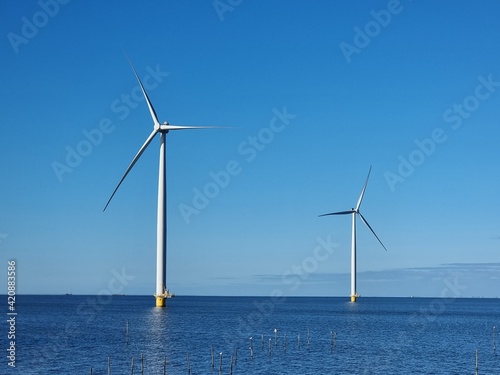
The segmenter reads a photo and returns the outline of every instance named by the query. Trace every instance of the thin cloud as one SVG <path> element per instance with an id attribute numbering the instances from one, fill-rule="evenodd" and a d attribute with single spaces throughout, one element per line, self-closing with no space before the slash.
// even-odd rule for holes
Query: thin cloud
<path id="1" fill-rule="evenodd" d="M 500 262 L 492 262 L 490 263 L 451 263 L 441 264 L 437 266 L 400 268 L 375 271 L 366 271 L 358 272 L 357 275 L 359 280 L 378 282 L 390 282 L 398 280 L 419 280 L 432 278 L 438 280 L 451 274 L 456 274 L 461 273 L 464 277 L 472 273 L 482 272 L 487 273 L 493 273 L 493 276 L 500 277 Z M 341 279 L 345 277 L 350 277 L 350 273 L 312 273 L 305 275 L 286 274 L 288 278 L 301 277 L 308 283 L 319 283 L 330 282 Z M 283 280 L 283 274 L 260 274 L 251 276 L 256 280 L 264 282 L 279 281 Z"/>

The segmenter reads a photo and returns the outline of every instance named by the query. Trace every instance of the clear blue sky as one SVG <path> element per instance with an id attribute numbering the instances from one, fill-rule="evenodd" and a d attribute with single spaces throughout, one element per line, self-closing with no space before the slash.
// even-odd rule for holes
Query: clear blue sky
<path id="1" fill-rule="evenodd" d="M 178 294 L 215 295 L 269 295 L 276 289 L 287 295 L 347 296 L 349 292 L 351 217 L 317 217 L 322 213 L 351 209 L 356 203 L 370 165 L 372 172 L 361 211 L 389 250 L 385 252 L 365 226 L 358 221 L 358 293 L 369 296 L 499 296 L 500 262 L 499 146 L 500 142 L 500 4 L 496 1 L 469 2 L 393 1 L 358 2 L 346 1 L 230 1 L 69 2 L 42 1 L 4 2 L 0 14 L 1 41 L 0 182 L 0 275 L 7 272 L 7 259 L 17 259 L 19 293 L 99 293 L 107 288 L 116 271 L 128 274 L 124 294 L 153 294 L 156 268 L 156 201 L 159 140 L 154 141 L 127 178 L 105 213 L 102 209 L 130 161 L 153 128 L 145 102 L 135 93 L 137 82 L 122 50 L 127 52 L 145 83 L 160 120 L 173 124 L 233 126 L 222 130 L 172 132 L 168 134 L 168 230 L 167 285 Z M 211 194 L 207 202 L 198 201 L 198 214 L 182 215 L 181 208 L 193 205 L 197 190 Z M 227 170 L 228 162 L 234 175 L 215 191 L 211 175 Z M 334 244 L 329 253 L 317 248 L 319 238 Z M 6 291 L 6 277 L 0 277 L 0 287 Z"/>

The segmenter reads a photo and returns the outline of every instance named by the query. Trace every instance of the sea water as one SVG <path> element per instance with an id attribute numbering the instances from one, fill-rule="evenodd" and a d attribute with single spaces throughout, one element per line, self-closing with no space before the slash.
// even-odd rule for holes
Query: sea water
<path id="1" fill-rule="evenodd" d="M 272 374 L 475 374 L 477 349 L 479 374 L 500 374 L 500 349 L 495 350 L 494 345 L 500 341 L 500 299 L 408 298 L 361 298 L 353 304 L 347 298 L 281 297 L 210 297 L 178 296 L 168 300 L 166 308 L 155 308 L 153 296 L 67 296 L 18 296 L 16 323 L 16 368 L 11 368 L 6 354 L 0 365 L 0 374 L 91 374 L 108 374 L 108 361 L 112 374 L 132 374 L 132 358 L 135 374 L 157 374 L 163 374 L 165 361 L 167 374 L 217 374 L 224 374 Z M 8 349 L 7 328 L 4 324 L 4 347 Z"/>

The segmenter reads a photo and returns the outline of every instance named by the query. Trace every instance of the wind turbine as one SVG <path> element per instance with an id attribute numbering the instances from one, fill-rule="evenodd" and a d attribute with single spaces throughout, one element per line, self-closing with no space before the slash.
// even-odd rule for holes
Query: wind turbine
<path id="1" fill-rule="evenodd" d="M 153 130 L 142 146 L 139 150 L 126 170 L 105 206 L 103 211 L 105 211 L 120 186 L 130 171 L 157 134 L 160 134 L 159 180 L 158 181 L 158 198 L 157 221 L 157 264 L 156 291 L 155 295 L 157 307 L 164 307 L 166 298 L 170 296 L 166 287 L 166 255 L 167 243 L 166 198 L 166 136 L 169 131 L 195 129 L 222 128 L 214 126 L 196 126 L 170 125 L 167 121 L 162 124 L 158 121 L 157 115 L 144 87 L 133 65 L 129 58 L 129 62 L 137 79 L 149 109 L 153 122 Z"/>
<path id="2" fill-rule="evenodd" d="M 359 296 L 356 290 L 356 215 L 358 215 L 363 222 L 370 230 L 380 243 L 385 250 L 387 251 L 385 246 L 360 212 L 359 209 L 362 202 L 363 198 L 365 192 L 372 167 L 370 166 L 369 172 L 366 180 L 358 200 L 356 207 L 348 211 L 342 211 L 319 215 L 320 217 L 324 216 L 337 215 L 345 215 L 352 214 L 352 234 L 351 257 L 351 302 L 355 302 Z"/>

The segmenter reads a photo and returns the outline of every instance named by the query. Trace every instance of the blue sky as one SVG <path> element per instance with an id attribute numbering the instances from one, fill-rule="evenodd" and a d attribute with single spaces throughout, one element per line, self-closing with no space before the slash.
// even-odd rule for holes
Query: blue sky
<path id="1" fill-rule="evenodd" d="M 169 133 L 167 141 L 168 195 L 167 285 L 178 294 L 213 295 L 269 295 L 277 291 L 289 295 L 348 296 L 349 289 L 351 225 L 349 217 L 317 217 L 322 213 L 351 209 L 356 203 L 370 165 L 372 172 L 361 211 L 389 250 L 385 252 L 365 226 L 358 221 L 358 293 L 371 296 L 499 296 L 500 260 L 499 193 L 500 94 L 499 3 L 495 1 L 470 2 L 392 1 L 357 2 L 347 1 L 213 1 L 87 2 L 45 0 L 3 3 L 0 18 L 1 38 L 0 185 L 0 265 L 14 258 L 18 263 L 18 293 L 101 293 L 117 273 L 127 277 L 122 289 L 126 294 L 153 294 L 155 278 L 158 140 L 153 141 L 103 214 L 104 205 L 131 160 L 153 128 L 146 104 L 136 92 L 137 83 L 123 51 L 127 52 L 148 89 L 160 120 L 174 124 L 232 126 L 228 129 Z M 225 176 L 215 189 L 214 175 Z M 6 277 L 0 277 L 0 287 L 6 291 Z M 208 193 L 211 198 L 198 198 L 197 191 Z M 185 207 L 192 207 L 197 213 L 186 215 Z"/>

